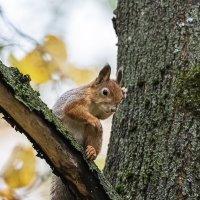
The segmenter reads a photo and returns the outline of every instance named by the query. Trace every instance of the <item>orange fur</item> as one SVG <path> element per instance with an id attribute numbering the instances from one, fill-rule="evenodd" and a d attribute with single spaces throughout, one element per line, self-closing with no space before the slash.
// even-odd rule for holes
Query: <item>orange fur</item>
<path id="1" fill-rule="evenodd" d="M 113 114 L 124 97 L 124 92 L 120 85 L 122 77 L 122 72 L 118 73 L 119 74 L 116 80 L 111 80 L 110 77 L 111 69 L 109 65 L 106 65 L 100 72 L 98 76 L 94 81 L 87 85 L 69 91 L 63 94 L 58 100 L 53 108 L 54 113 L 62 120 L 64 124 L 68 129 L 71 134 L 81 143 L 86 150 L 86 155 L 88 159 L 94 160 L 99 153 L 102 145 L 102 127 L 99 119 L 105 119 Z M 106 92 L 108 95 L 103 94 Z"/>

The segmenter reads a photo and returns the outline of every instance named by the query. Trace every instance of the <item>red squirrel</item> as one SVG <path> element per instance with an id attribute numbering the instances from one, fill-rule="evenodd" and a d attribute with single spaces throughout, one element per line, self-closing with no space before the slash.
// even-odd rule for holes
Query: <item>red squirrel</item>
<path id="1" fill-rule="evenodd" d="M 101 149 L 102 143 L 102 126 L 99 120 L 104 120 L 113 114 L 116 110 L 118 106 L 126 96 L 126 89 L 121 87 L 122 77 L 122 70 L 118 70 L 116 80 L 110 79 L 111 69 L 110 65 L 106 64 L 101 70 L 98 75 L 96 79 L 90 83 L 84 86 L 65 92 L 57 101 L 53 107 L 53 111 L 61 120 L 68 130 L 74 137 L 84 148 L 87 159 L 91 160 L 95 160 Z M 53 175 L 52 192 L 51 200 L 64 200 L 67 198 L 64 193 L 65 192 L 65 188 L 60 178 Z"/>

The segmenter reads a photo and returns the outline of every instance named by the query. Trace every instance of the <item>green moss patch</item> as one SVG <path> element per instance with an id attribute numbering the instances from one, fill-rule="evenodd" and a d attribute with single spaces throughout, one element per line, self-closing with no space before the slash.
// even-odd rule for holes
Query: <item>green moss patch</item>
<path id="1" fill-rule="evenodd" d="M 177 108 L 180 110 L 191 112 L 196 115 L 199 115 L 200 113 L 200 65 L 194 67 L 188 71 L 181 72 L 178 76 L 176 81 L 176 85 L 175 104 L 176 108 Z"/>

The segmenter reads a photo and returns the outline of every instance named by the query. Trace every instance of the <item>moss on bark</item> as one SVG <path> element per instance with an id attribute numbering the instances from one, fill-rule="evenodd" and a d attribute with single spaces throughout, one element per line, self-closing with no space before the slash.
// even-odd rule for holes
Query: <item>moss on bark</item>
<path id="1" fill-rule="evenodd" d="M 190 70 L 181 72 L 178 76 L 176 80 L 176 84 L 175 103 L 175 107 L 183 111 L 192 113 L 195 116 L 200 117 L 200 65 L 199 65 L 192 67 Z"/>

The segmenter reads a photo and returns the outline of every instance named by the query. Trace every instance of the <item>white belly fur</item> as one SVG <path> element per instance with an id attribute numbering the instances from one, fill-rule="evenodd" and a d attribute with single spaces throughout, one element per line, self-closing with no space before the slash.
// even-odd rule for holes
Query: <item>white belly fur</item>
<path id="1" fill-rule="evenodd" d="M 85 124 L 82 122 L 78 122 L 68 117 L 67 116 L 64 120 L 64 124 L 67 128 L 69 131 L 80 144 L 83 145 L 83 135 L 85 128 Z"/>

